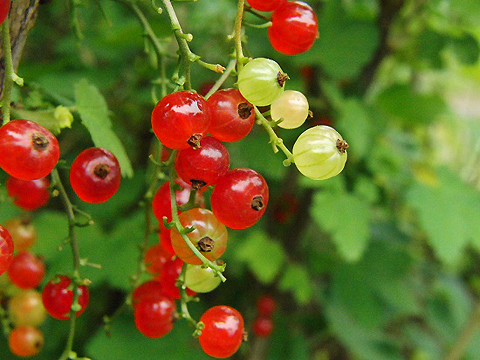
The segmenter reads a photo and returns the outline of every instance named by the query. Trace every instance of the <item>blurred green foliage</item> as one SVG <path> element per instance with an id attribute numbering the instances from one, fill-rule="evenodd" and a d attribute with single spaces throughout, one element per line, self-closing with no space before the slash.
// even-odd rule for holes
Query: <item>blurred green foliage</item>
<path id="1" fill-rule="evenodd" d="M 249 229 L 229 232 L 230 241 L 225 256 L 227 282 L 189 307 L 196 319 L 209 307 L 225 303 L 241 311 L 249 328 L 255 316 L 255 301 L 262 293 L 270 293 L 278 300 L 274 335 L 265 341 L 251 337 L 234 358 L 254 359 L 383 360 L 410 359 L 441 360 L 455 343 L 475 308 L 480 294 L 480 106 L 480 3 L 476 0 L 387 1 L 365 0 L 309 0 L 319 17 L 319 39 L 307 53 L 292 58 L 277 53 L 268 42 L 265 29 L 245 28 L 246 53 L 253 57 L 271 57 L 292 77 L 286 88 L 305 92 L 314 115 L 301 129 L 277 131 L 290 149 L 301 131 L 327 118 L 349 143 L 347 167 L 337 178 L 319 182 L 302 178 L 294 167 L 283 168 L 281 154 L 274 154 L 263 130 L 256 127 L 246 139 L 228 146 L 232 167 L 251 167 L 265 176 L 270 188 L 270 202 L 263 220 Z M 28 38 L 18 73 L 25 79 L 26 87 L 15 90 L 15 103 L 23 105 L 13 114 L 55 124 L 54 110 L 61 105 L 75 116 L 70 128 L 56 128 L 66 168 L 83 149 L 100 144 L 117 154 L 125 177 L 116 196 L 104 204 L 84 204 L 69 191 L 78 206 L 92 215 L 96 225 L 78 229 L 81 256 L 102 268 L 84 267 L 81 274 L 91 280 L 91 303 L 79 320 L 74 349 L 80 354 L 98 360 L 123 359 L 206 359 L 185 322 L 180 320 L 165 339 L 144 339 L 136 330 L 131 310 L 126 308 L 110 323 L 111 336 L 107 336 L 101 319 L 121 306 L 130 290 L 130 276 L 135 273 L 145 228 L 143 197 L 149 185 L 150 147 L 155 142 L 149 118 L 155 101 L 161 96 L 161 86 L 151 83 L 161 75 L 152 48 L 130 8 L 118 0 L 83 0 L 78 10 L 83 40 L 78 40 L 70 27 L 70 2 L 55 0 L 40 7 L 37 21 Z M 232 31 L 236 8 L 235 0 L 200 0 L 196 2 L 173 2 L 185 31 L 195 35 L 190 47 L 206 61 L 227 65 L 233 45 L 226 38 Z M 46 279 L 71 271 L 71 254 L 65 241 L 68 222 L 58 199 L 51 199 L 48 207 L 31 215 L 40 237 L 32 250 L 43 256 L 48 266 Z M 156 13 L 149 0 L 136 1 L 169 55 L 165 58 L 165 71 L 169 79 L 177 66 L 176 46 L 166 15 Z M 42 325 L 46 346 L 35 359 L 57 359 L 64 345 L 69 324 L 49 319 Z M 193 63 L 193 84 L 196 89 L 220 76 Z M 480 360 L 480 330 L 474 331 L 462 360 Z M 20 214 L 2 190 L 0 223 Z M 14 359 L 7 349 L 6 340 L 0 336 L 0 359 Z M 262 21 L 247 13 L 246 20 L 254 24 Z M 156 234 L 150 236 L 150 245 L 158 241 Z M 233 77 L 224 86 L 234 86 Z M 66 180 L 67 169 L 59 169 Z"/>

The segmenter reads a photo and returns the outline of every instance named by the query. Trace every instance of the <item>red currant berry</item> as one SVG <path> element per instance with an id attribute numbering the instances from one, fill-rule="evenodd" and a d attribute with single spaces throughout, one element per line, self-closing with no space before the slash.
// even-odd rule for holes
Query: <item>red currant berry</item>
<path id="1" fill-rule="evenodd" d="M 145 299 L 155 299 L 166 295 L 165 294 L 162 284 L 156 280 L 149 280 L 139 285 L 134 291 L 132 295 L 132 306 L 135 307 L 141 301 Z"/>
<path id="2" fill-rule="evenodd" d="M 10 175 L 22 180 L 33 180 L 42 178 L 49 174 L 57 164 L 59 157 L 59 147 L 58 142 L 53 134 L 43 127 L 33 122 L 26 120 L 14 120 L 9 122 L 0 128 L 0 152 L 2 155 L 0 158 L 0 167 Z"/>
<path id="3" fill-rule="evenodd" d="M 12 353 L 18 356 L 23 357 L 28 357 L 33 356 L 39 353 L 43 347 L 44 341 L 43 333 L 39 330 L 34 327 L 30 326 L 23 326 L 15 328 L 10 334 L 9 337 L 9 346 Z"/>
<path id="4" fill-rule="evenodd" d="M 191 148 L 180 150 L 177 154 L 175 161 L 175 166 L 179 177 L 187 183 L 191 183 L 193 188 L 199 190 L 204 186 L 214 184 L 220 176 L 224 175 L 229 170 L 229 155 L 227 150 L 222 143 L 213 137 L 203 137 L 200 143 L 201 147 L 198 149 Z"/>
<path id="5" fill-rule="evenodd" d="M 257 312 L 262 316 L 270 317 L 275 310 L 276 308 L 276 302 L 274 298 L 272 296 L 268 295 L 262 295 L 257 301 Z"/>
<path id="6" fill-rule="evenodd" d="M 9 267 L 14 257 L 14 244 L 12 238 L 9 233 L 4 227 L 0 225 L 0 275 L 2 275 Z"/>
<path id="7" fill-rule="evenodd" d="M 9 315 L 12 322 L 15 326 L 33 326 L 35 327 L 41 325 L 44 321 L 46 317 L 46 311 L 42 302 L 42 297 L 40 293 L 34 290 L 28 290 L 14 295 L 9 301 L 8 305 Z"/>
<path id="8" fill-rule="evenodd" d="M 206 102 L 201 96 L 194 92 L 190 91 L 178 91 L 162 98 L 155 107 L 152 114 L 152 125 L 155 135 L 162 144 L 170 148 L 178 150 L 185 149 L 191 146 L 198 148 L 201 137 L 207 132 L 210 122 L 210 118 Z"/>
<path id="9" fill-rule="evenodd" d="M 111 198 L 115 193 L 120 185 L 121 177 L 120 166 L 115 156 L 105 149 L 93 147 L 85 150 L 76 157 L 72 164 L 70 172 L 70 180 L 72 188 L 78 197 L 83 200 L 90 203 L 98 203 L 103 202 Z"/>
<path id="10" fill-rule="evenodd" d="M 147 298 L 141 299 L 135 307 L 134 317 L 136 326 L 142 335 L 153 338 L 163 336 L 169 333 L 173 326 L 173 320 L 175 308 L 175 304 L 174 300 L 164 295 L 162 295 L 155 298 Z"/>
<path id="11" fill-rule="evenodd" d="M 318 22 L 316 14 L 308 4 L 297 1 L 286 1 L 274 11 L 272 18 L 272 26 L 268 28 L 267 32 L 269 40 L 273 47 L 282 54 L 289 55 L 296 55 L 307 51 L 313 44 L 318 37 Z"/>
<path id="12" fill-rule="evenodd" d="M 49 193 L 48 189 L 49 181 L 46 177 L 40 179 L 27 181 L 18 179 L 11 176 L 7 179 L 6 184 L 7 194 L 14 199 L 14 204 L 20 208 L 28 211 L 32 211 L 42 207 L 46 204 L 49 198 Z"/>
<path id="13" fill-rule="evenodd" d="M 225 252 L 227 243 L 227 231 L 225 227 L 214 215 L 211 211 L 206 209 L 194 208 L 180 214 L 179 219 L 181 223 L 184 227 L 194 227 L 195 229 L 186 235 L 197 249 L 208 259 L 212 261 L 216 260 Z M 172 246 L 177 256 L 185 262 L 189 264 L 201 265 L 202 262 L 189 247 L 176 228 L 171 229 L 171 238 Z"/>
<path id="14" fill-rule="evenodd" d="M 180 289 L 175 285 L 180 275 L 182 270 L 183 262 L 180 258 L 175 258 L 175 260 L 170 260 L 166 262 L 160 275 L 157 279 L 161 284 L 163 288 L 165 294 L 169 297 L 179 299 L 180 297 Z"/>
<path id="15" fill-rule="evenodd" d="M 0 26 L 7 17 L 10 9 L 10 0 L 0 0 Z"/>
<path id="16" fill-rule="evenodd" d="M 37 238 L 37 234 L 36 230 L 34 226 L 28 219 L 20 218 L 12 218 L 5 223 L 4 226 L 10 234 L 13 241 L 14 245 L 16 251 L 24 251 L 34 244 Z"/>
<path id="17" fill-rule="evenodd" d="M 168 253 L 170 258 L 174 256 L 175 254 L 171 243 L 171 239 L 170 235 L 171 231 L 170 229 L 163 228 L 159 234 L 158 233 L 159 238 L 159 242 L 162 246 L 164 250 L 164 251 Z"/>
<path id="18" fill-rule="evenodd" d="M 242 343 L 244 330 L 244 322 L 240 313 L 236 310 L 227 306 L 216 306 L 209 309 L 201 316 L 200 320 L 205 326 L 199 338 L 200 345 L 205 352 L 209 355 L 218 358 L 226 358 L 232 356 L 238 349 Z"/>
<path id="19" fill-rule="evenodd" d="M 262 316 L 258 316 L 254 321 L 252 325 L 252 330 L 255 335 L 255 336 L 265 338 L 269 336 L 270 336 L 273 331 L 274 325 L 273 326 L 273 321 L 270 317 Z"/>
<path id="20" fill-rule="evenodd" d="M 257 10 L 264 12 L 269 12 L 273 11 L 282 4 L 286 0 L 247 0 L 251 7 Z"/>
<path id="21" fill-rule="evenodd" d="M 159 275 L 161 272 L 165 263 L 170 260 L 171 256 L 168 252 L 164 250 L 163 246 L 159 242 L 150 247 L 146 252 L 144 258 L 144 263 L 147 269 L 147 271 L 154 275 Z"/>
<path id="22" fill-rule="evenodd" d="M 42 300 L 45 308 L 50 315 L 56 319 L 61 320 L 66 320 L 70 319 L 70 313 L 73 301 L 73 291 L 68 289 L 70 286 L 72 280 L 64 276 L 60 276 L 55 279 L 50 281 L 45 285 L 42 296 Z M 83 313 L 89 301 L 89 293 L 88 288 L 84 285 L 80 285 L 77 287 L 78 299 L 78 303 L 81 308 L 75 312 L 75 316 L 77 317 Z"/>
<path id="23" fill-rule="evenodd" d="M 172 219 L 171 214 L 171 202 L 170 195 L 169 184 L 168 182 L 161 185 L 153 197 L 152 203 L 153 211 L 156 218 L 159 223 L 162 232 L 165 228 L 163 218 L 165 215 L 170 223 Z M 186 183 L 180 179 L 174 181 L 184 189 L 175 191 L 176 195 L 176 199 L 177 205 L 182 205 L 188 202 L 190 197 L 191 186 Z M 196 203 L 199 207 L 204 205 L 204 199 L 203 195 L 199 192 L 197 192 L 196 197 Z"/>
<path id="24" fill-rule="evenodd" d="M 31 289 L 37 287 L 41 282 L 45 274 L 45 267 L 43 261 L 35 255 L 29 252 L 21 252 L 15 256 L 7 272 L 10 279 L 16 286 L 22 289 Z"/>
<path id="25" fill-rule="evenodd" d="M 236 142 L 246 137 L 253 127 L 255 120 L 255 114 L 253 110 L 253 106 L 243 97 L 238 89 L 225 89 L 215 92 L 207 101 L 211 116 L 211 123 L 209 129 L 209 133 L 214 137 L 223 142 Z"/>
<path id="26" fill-rule="evenodd" d="M 214 214 L 218 220 L 228 227 L 236 229 L 241 229 L 249 227 L 258 222 L 264 213 L 269 199 L 268 187 L 263 177 L 255 171 L 250 169 L 235 169 L 228 172 L 218 180 L 211 194 L 211 207 Z"/>

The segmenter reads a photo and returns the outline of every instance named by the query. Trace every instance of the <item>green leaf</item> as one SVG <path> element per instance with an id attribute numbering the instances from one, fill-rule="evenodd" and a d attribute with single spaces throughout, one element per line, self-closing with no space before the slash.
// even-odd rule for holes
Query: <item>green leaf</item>
<path id="1" fill-rule="evenodd" d="M 368 153 L 372 145 L 372 129 L 371 120 L 367 111 L 363 105 L 357 100 L 351 99 L 346 101 L 340 109 L 341 113 L 338 122 L 338 129 L 341 133 L 342 137 L 347 141 L 350 146 L 348 152 L 358 158 L 363 157 Z"/>
<path id="2" fill-rule="evenodd" d="M 280 281 L 278 286 L 280 290 L 293 292 L 292 293 L 299 304 L 307 304 L 311 299 L 313 294 L 313 290 L 311 280 L 306 268 L 303 266 L 296 264 L 289 264 L 284 273 Z"/>
<path id="3" fill-rule="evenodd" d="M 454 54 L 463 64 L 468 65 L 473 65 L 478 62 L 480 51 L 480 47 L 476 38 L 470 34 L 466 34 L 459 38 L 453 39 L 451 42 Z"/>
<path id="4" fill-rule="evenodd" d="M 461 260 L 461 256 L 466 246 L 471 244 L 480 250 L 480 232 L 478 224 L 480 217 L 480 194 L 462 182 L 457 176 L 446 170 L 441 170 L 439 174 L 439 185 L 435 187 L 417 183 L 408 191 L 407 202 L 417 211 L 420 226 L 427 232 L 429 242 L 440 259 L 450 265 L 457 265 Z"/>
<path id="5" fill-rule="evenodd" d="M 313 218 L 321 228 L 330 234 L 339 251 L 344 258 L 350 261 L 355 261 L 360 259 L 365 249 L 368 244 L 369 234 L 370 211 L 367 203 L 354 195 L 344 193 L 326 192 L 319 192 L 315 194 L 313 206 L 311 212 Z"/>
<path id="6" fill-rule="evenodd" d="M 12 112 L 19 118 L 22 118 L 31 120 L 46 128 L 55 134 L 59 134 L 63 128 L 70 128 L 73 121 L 73 116 L 69 110 L 65 107 L 61 105 L 53 109 L 32 111 L 24 109 L 16 109 Z"/>
<path id="7" fill-rule="evenodd" d="M 106 101 L 96 87 L 84 79 L 79 82 L 75 85 L 75 100 L 82 122 L 87 128 L 91 135 L 95 146 L 104 148 L 112 152 L 117 158 L 121 167 L 122 175 L 129 177 L 133 176 L 133 170 L 130 161 L 122 144 L 113 130 L 109 115 Z"/>
<path id="8" fill-rule="evenodd" d="M 323 4 L 321 21 L 319 23 L 319 32 L 320 36 L 310 51 L 302 55 L 302 60 L 309 61 L 312 63 L 319 63 L 327 74 L 336 79 L 351 78 L 358 74 L 364 66 L 371 58 L 377 47 L 379 38 L 378 29 L 373 19 L 369 20 L 356 19 L 348 16 L 342 7 L 340 1 L 328 1 Z"/>
<path id="9" fill-rule="evenodd" d="M 416 93 L 410 86 L 404 85 L 395 85 L 382 92 L 377 99 L 377 104 L 380 110 L 381 110 L 391 117 L 409 125 L 429 124 L 436 120 L 438 115 L 446 111 L 446 105 L 443 99 L 439 96 L 431 94 L 424 94 Z"/>
<path id="10" fill-rule="evenodd" d="M 250 270 L 254 273 L 258 280 L 266 284 L 271 283 L 280 271 L 286 260 L 286 256 L 281 245 L 268 237 L 264 232 L 259 231 L 255 231 L 248 236 L 241 244 L 237 245 L 237 249 L 235 255 L 238 260 L 245 262 Z"/>

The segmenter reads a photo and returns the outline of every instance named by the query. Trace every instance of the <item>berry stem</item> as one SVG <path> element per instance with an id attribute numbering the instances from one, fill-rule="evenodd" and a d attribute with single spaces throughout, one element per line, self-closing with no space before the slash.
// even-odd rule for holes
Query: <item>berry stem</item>
<path id="1" fill-rule="evenodd" d="M 270 138 L 270 142 L 272 145 L 274 153 L 278 153 L 278 147 L 284 153 L 287 159 L 283 161 L 284 166 L 290 166 L 294 161 L 292 152 L 284 145 L 283 140 L 276 134 L 268 120 L 264 116 L 258 109 L 255 105 L 254 108 L 257 119 L 257 123 L 265 128 Z"/>
<path id="2" fill-rule="evenodd" d="M 230 75 L 231 73 L 234 69 L 236 65 L 237 61 L 234 59 L 232 59 L 227 66 L 227 67 L 220 78 L 219 78 L 208 92 L 205 97 L 205 99 L 207 99 L 214 93 L 218 90 Z"/>
<path id="3" fill-rule="evenodd" d="M 175 167 L 171 163 L 170 167 L 169 182 L 169 187 L 171 202 L 172 222 L 185 242 L 192 251 L 202 262 L 204 264 L 211 268 L 220 278 L 223 282 L 227 280 L 222 273 L 223 269 L 214 263 L 209 260 L 200 252 L 186 235 L 185 228 L 181 223 L 179 219 L 176 199 L 176 195 L 174 190 L 176 175 Z M 177 151 L 173 151 L 171 156 L 176 156 Z"/>
<path id="4" fill-rule="evenodd" d="M 189 300 L 189 296 L 186 294 L 186 290 L 184 284 L 187 264 L 185 262 L 182 266 L 182 270 L 181 274 L 179 278 L 179 282 L 181 283 L 180 290 L 181 296 L 180 300 L 181 304 L 181 311 L 180 316 L 185 319 L 192 325 L 196 327 L 198 322 L 192 318 L 189 312 L 187 304 Z"/>
<path id="5" fill-rule="evenodd" d="M 241 71 L 243 67 L 243 63 L 248 59 L 243 55 L 242 40 L 242 22 L 244 11 L 245 4 L 245 0 L 238 0 L 237 12 L 234 25 L 233 38 L 235 46 L 235 53 L 237 61 L 237 74 Z"/>
<path id="6" fill-rule="evenodd" d="M 75 214 L 74 208 L 62 183 L 57 169 L 55 167 L 51 173 L 53 184 L 58 191 L 60 197 L 68 216 L 69 223 L 68 227 L 69 227 L 68 239 L 70 243 L 73 257 L 73 273 L 72 278 L 73 290 L 72 288 L 73 295 L 72 308 L 70 312 L 70 327 L 67 342 L 64 351 L 59 360 L 67 360 L 71 358 L 74 337 L 75 335 L 75 322 L 76 318 L 73 306 L 78 303 L 79 292 L 77 291 L 78 285 L 84 282 L 80 275 L 80 254 L 75 232 L 75 228 L 77 225 L 77 220 Z"/>
<path id="7" fill-rule="evenodd" d="M 4 58 L 5 69 L 3 91 L 3 95 L 1 103 L 3 119 L 3 126 L 10 121 L 10 115 L 11 111 L 10 109 L 11 95 L 13 87 L 15 72 L 13 66 L 10 35 L 9 24 L 9 18 L 7 17 L 4 21 L 2 27 L 2 39 L 3 37 L 2 47 Z"/>

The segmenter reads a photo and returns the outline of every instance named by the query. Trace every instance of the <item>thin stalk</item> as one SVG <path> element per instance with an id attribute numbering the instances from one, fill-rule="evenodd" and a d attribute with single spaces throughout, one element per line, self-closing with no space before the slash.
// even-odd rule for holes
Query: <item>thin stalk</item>
<path id="1" fill-rule="evenodd" d="M 182 318 L 186 319 L 189 323 L 195 327 L 197 326 L 197 321 L 194 320 L 191 316 L 188 309 L 187 303 L 189 299 L 188 295 L 186 294 L 186 290 L 184 284 L 187 264 L 185 262 L 182 267 L 182 271 L 179 279 L 182 285 L 180 288 L 181 298 L 180 297 L 181 305 L 181 314 Z"/>
<path id="2" fill-rule="evenodd" d="M 214 93 L 218 90 L 230 75 L 232 71 L 233 71 L 235 67 L 237 62 L 236 59 L 232 59 L 229 63 L 226 69 L 223 73 L 221 77 L 219 78 L 208 92 L 205 97 L 205 99 L 207 99 Z"/>
<path id="3" fill-rule="evenodd" d="M 241 34 L 242 21 L 244 12 L 245 0 L 238 0 L 237 11 L 235 21 L 233 34 L 233 38 L 235 46 L 235 51 L 237 62 L 237 72 L 239 73 L 243 67 L 243 63 L 244 63 L 246 59 L 243 53 Z"/>
<path id="4" fill-rule="evenodd" d="M 2 105 L 3 124 L 9 123 L 11 114 L 10 108 L 11 96 L 13 87 L 15 72 L 13 66 L 11 47 L 10 33 L 9 28 L 9 18 L 7 17 L 4 21 L 2 27 L 2 37 L 3 39 L 2 48 L 4 56 L 5 70 L 4 76 Z"/>
<path id="5" fill-rule="evenodd" d="M 290 166 L 294 161 L 292 152 L 285 146 L 283 141 L 275 132 L 269 122 L 259 110 L 255 105 L 254 108 L 257 117 L 257 121 L 267 132 L 269 136 L 273 149 L 274 153 L 278 153 L 278 147 L 284 153 L 287 159 L 283 161 L 284 166 Z"/>

